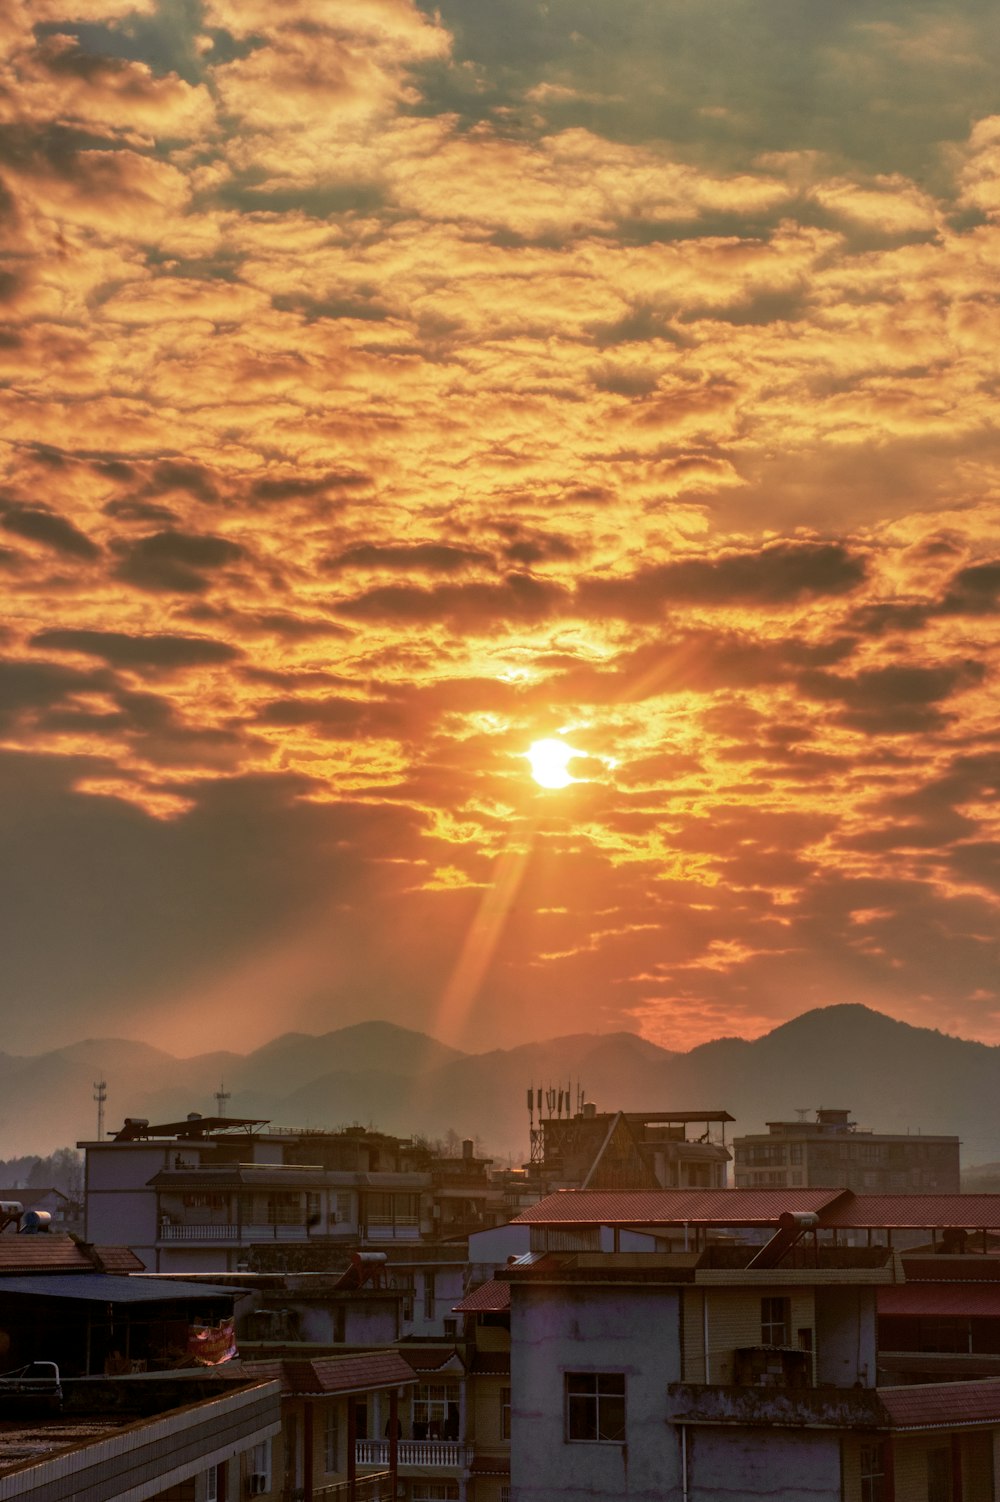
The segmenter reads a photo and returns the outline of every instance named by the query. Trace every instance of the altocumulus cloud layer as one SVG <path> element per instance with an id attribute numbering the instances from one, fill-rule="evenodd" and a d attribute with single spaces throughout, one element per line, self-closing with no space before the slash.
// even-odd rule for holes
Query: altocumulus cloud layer
<path id="1" fill-rule="evenodd" d="M 475 1047 L 583 1027 L 632 1027 L 671 1047 L 723 1032 L 754 1033 L 813 1004 L 858 1000 L 924 1024 L 1000 1040 L 997 658 L 1000 576 L 996 353 L 1000 335 L 1000 32 L 986 0 L 610 4 L 608 0 L 183 0 L 12 0 L 0 16 L 0 562 L 6 605 L 0 632 L 0 869 L 5 1045 L 29 1051 L 88 1033 L 122 1032 L 186 1051 L 384 1015 Z M 530 782 L 524 750 L 558 731 L 577 751 L 570 788 L 547 793 Z"/>

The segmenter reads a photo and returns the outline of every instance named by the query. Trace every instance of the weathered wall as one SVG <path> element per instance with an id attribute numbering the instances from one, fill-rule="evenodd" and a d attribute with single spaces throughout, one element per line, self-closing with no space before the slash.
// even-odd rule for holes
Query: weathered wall
<path id="1" fill-rule="evenodd" d="M 819 1383 L 848 1387 L 859 1381 L 866 1386 L 874 1385 L 876 1370 L 876 1287 L 862 1285 L 842 1288 L 826 1286 L 816 1288 L 816 1378 Z"/>
<path id="2" fill-rule="evenodd" d="M 680 1494 L 676 1438 L 665 1422 L 665 1384 L 680 1379 L 679 1302 L 676 1292 L 668 1289 L 567 1288 L 520 1286 L 513 1289 L 511 1368 L 513 1402 L 511 1459 L 513 1495 L 521 1502 L 593 1502 L 596 1497 L 618 1502 L 661 1502 Z M 626 1378 L 626 1444 L 568 1442 L 565 1437 L 564 1378 L 565 1372 L 624 1371 Z"/>
<path id="3" fill-rule="evenodd" d="M 841 1502 L 840 1445 L 837 1435 L 765 1429 L 759 1430 L 690 1429 L 688 1443 L 688 1502 L 759 1502 L 763 1496 L 770 1502 Z"/>

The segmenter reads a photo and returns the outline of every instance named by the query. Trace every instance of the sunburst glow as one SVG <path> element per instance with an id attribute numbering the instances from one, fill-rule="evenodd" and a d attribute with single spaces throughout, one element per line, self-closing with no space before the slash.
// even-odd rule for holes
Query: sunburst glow
<path id="1" fill-rule="evenodd" d="M 534 780 L 541 786 L 548 789 L 560 789 L 580 780 L 570 775 L 567 768 L 570 761 L 584 754 L 566 743 L 551 737 L 533 743 L 526 754 Z"/>

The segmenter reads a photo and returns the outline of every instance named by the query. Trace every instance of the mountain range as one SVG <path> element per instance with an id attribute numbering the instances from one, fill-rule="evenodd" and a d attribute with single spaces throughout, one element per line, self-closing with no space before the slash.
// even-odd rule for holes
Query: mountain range
<path id="1" fill-rule="evenodd" d="M 221 1051 L 182 1059 L 143 1043 L 119 1039 L 89 1040 L 34 1056 L 0 1055 L 0 1157 L 40 1153 L 95 1135 L 94 1081 L 107 1081 L 106 1130 L 114 1130 L 126 1115 L 162 1122 L 181 1120 L 191 1111 L 217 1114 L 216 1093 L 224 1081 L 226 1116 L 268 1119 L 277 1126 L 330 1128 L 359 1123 L 402 1135 L 471 1137 L 502 1161 L 522 1162 L 528 1151 L 527 1086 L 581 1089 L 602 1110 L 727 1109 L 736 1119 L 728 1137 L 761 1130 L 768 1119 L 795 1119 L 796 1110 L 848 1107 L 859 1126 L 881 1131 L 959 1134 L 965 1166 L 1000 1160 L 996 1103 L 1000 1096 L 1000 1049 L 909 1025 L 859 1005 L 836 1005 L 807 1012 L 754 1040 L 719 1038 L 684 1053 L 668 1052 L 632 1033 L 578 1034 L 480 1054 L 463 1053 L 421 1033 L 376 1020 L 315 1036 L 288 1032 L 245 1056 Z"/>

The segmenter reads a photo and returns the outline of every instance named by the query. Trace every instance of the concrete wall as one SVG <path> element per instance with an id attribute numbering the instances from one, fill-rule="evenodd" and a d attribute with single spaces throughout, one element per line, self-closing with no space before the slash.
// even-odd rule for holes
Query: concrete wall
<path id="1" fill-rule="evenodd" d="M 779 1429 L 754 1430 L 692 1427 L 688 1432 L 688 1502 L 759 1502 L 763 1496 L 770 1502 L 841 1502 L 840 1441 L 835 1434 L 798 1433 Z"/>
<path id="2" fill-rule="evenodd" d="M 876 1288 L 871 1286 L 838 1287 L 822 1286 L 815 1290 L 816 1320 L 816 1381 L 848 1388 L 860 1381 L 865 1386 L 875 1386 L 877 1346 Z"/>
<path id="3" fill-rule="evenodd" d="M 680 1377 L 679 1300 L 675 1290 L 589 1286 L 578 1290 L 540 1285 L 514 1287 L 511 1330 L 511 1383 L 513 1399 L 511 1458 L 513 1496 L 520 1502 L 594 1502 L 595 1497 L 615 1502 L 659 1502 L 678 1492 L 677 1441 L 665 1423 L 665 1386 Z M 626 1444 L 571 1442 L 565 1438 L 564 1373 L 596 1371 L 624 1372 L 626 1380 Z"/>

